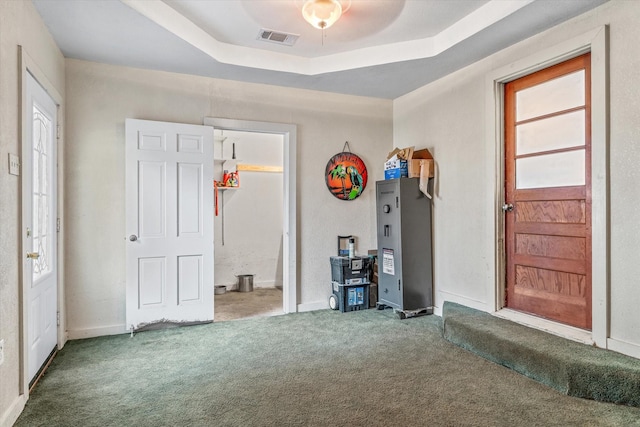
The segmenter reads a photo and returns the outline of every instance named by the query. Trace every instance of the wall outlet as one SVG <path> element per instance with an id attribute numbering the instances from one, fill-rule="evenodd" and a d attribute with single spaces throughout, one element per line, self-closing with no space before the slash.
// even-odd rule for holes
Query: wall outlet
<path id="1" fill-rule="evenodd" d="M 9 153 L 9 174 L 16 175 L 20 175 L 20 161 L 18 156 L 14 154 Z"/>
<path id="2" fill-rule="evenodd" d="M 4 361 L 4 339 L 0 340 L 0 365 L 2 365 Z"/>

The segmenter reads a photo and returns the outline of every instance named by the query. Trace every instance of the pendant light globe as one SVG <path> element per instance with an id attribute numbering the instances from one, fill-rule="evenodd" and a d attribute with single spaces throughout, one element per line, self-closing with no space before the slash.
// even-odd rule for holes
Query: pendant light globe
<path id="1" fill-rule="evenodd" d="M 323 30 L 330 27 L 339 19 L 343 12 L 341 3 L 337 0 L 306 0 L 302 7 L 302 14 L 305 20 L 316 28 Z"/>

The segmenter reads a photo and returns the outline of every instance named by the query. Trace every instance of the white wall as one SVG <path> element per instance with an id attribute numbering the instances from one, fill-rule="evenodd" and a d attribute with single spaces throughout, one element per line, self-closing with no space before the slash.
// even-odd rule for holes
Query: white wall
<path id="1" fill-rule="evenodd" d="M 74 60 L 66 60 L 67 144 L 65 156 L 65 271 L 68 326 L 71 336 L 79 337 L 124 331 L 124 121 L 126 117 L 200 124 L 205 116 L 297 124 L 298 128 L 298 224 L 299 252 L 298 303 L 308 307 L 327 302 L 330 276 L 328 258 L 335 250 L 335 235 L 356 234 L 361 252 L 376 246 L 374 180 L 382 178 L 381 160 L 392 145 L 429 147 L 437 161 L 434 238 L 436 303 L 439 307 L 446 298 L 465 301 L 480 308 L 490 306 L 486 291 L 495 277 L 493 254 L 493 222 L 495 171 L 488 167 L 493 148 L 485 142 L 485 76 L 492 70 L 602 25 L 610 24 L 610 86 L 611 338 L 640 346 L 640 296 L 636 282 L 640 269 L 636 254 L 640 243 L 639 139 L 640 93 L 637 71 L 640 65 L 636 42 L 640 37 L 640 2 L 615 0 L 542 34 L 511 47 L 399 99 L 391 101 L 282 88 L 274 92 L 273 87 L 97 64 Z M 19 178 L 8 174 L 7 153 L 19 153 L 18 44 L 23 46 L 59 93 L 65 95 L 65 62 L 30 1 L 0 1 L 0 253 L 0 339 L 5 339 L 5 361 L 0 367 L 0 425 L 11 423 L 24 404 L 19 395 Z M 340 150 L 346 139 L 369 167 L 370 183 L 364 194 L 353 202 L 341 202 L 329 194 L 322 178 L 327 159 Z"/>
<path id="2" fill-rule="evenodd" d="M 325 304 L 330 293 L 330 273 L 329 256 L 335 252 L 335 236 L 341 234 L 357 234 L 362 249 L 375 248 L 375 180 L 383 177 L 383 160 L 392 142 L 392 101 L 334 94 L 269 86 L 113 66 L 75 60 L 66 60 L 68 106 L 66 164 L 67 241 L 66 272 L 69 334 L 71 338 L 121 332 L 125 331 L 125 280 L 124 119 L 130 118 L 202 124 L 204 117 L 213 117 L 295 124 L 297 128 L 298 272 L 298 303 L 303 310 Z M 362 196 L 352 202 L 344 202 L 333 197 L 325 187 L 324 170 L 329 157 L 340 151 L 348 139 L 352 150 L 363 157 L 370 171 L 370 183 Z"/>
<path id="3" fill-rule="evenodd" d="M 21 258 L 19 245 L 20 241 L 19 223 L 20 219 L 20 177 L 8 174 L 8 153 L 21 155 L 20 135 L 21 127 L 19 120 L 19 76 L 20 70 L 18 50 L 19 45 L 23 46 L 24 50 L 36 63 L 49 82 L 59 93 L 64 94 L 64 60 L 31 2 L 21 1 L 0 1 L 0 204 L 0 338 L 5 340 L 4 351 L 5 359 L 0 368 L 0 426 L 12 423 L 24 404 L 24 399 L 19 395 L 20 361 L 19 344 L 20 322 L 20 296 L 19 275 Z"/>
<path id="4" fill-rule="evenodd" d="M 254 274 L 254 287 L 282 287 L 283 267 L 283 176 L 282 172 L 259 172 L 241 171 L 239 175 L 240 179 L 240 189 L 219 192 L 219 213 L 215 221 L 215 265 L 214 272 L 216 285 L 225 285 L 229 289 L 235 289 L 237 285 L 236 275 L 245 274 Z M 282 167 L 284 140 L 283 135 L 232 131 L 223 131 L 225 137 L 224 146 L 224 158 L 231 158 L 234 143 L 237 161 L 226 161 L 224 168 L 233 171 L 237 164 Z M 222 241 L 224 224 L 224 246 Z"/>
<path id="5" fill-rule="evenodd" d="M 610 25 L 610 234 L 611 274 L 610 337 L 618 341 L 630 343 L 640 351 L 640 318 L 637 314 L 640 303 L 637 280 L 640 275 L 640 265 L 637 261 L 640 233 L 638 214 L 640 210 L 640 167 L 640 154 L 638 118 L 640 114 L 640 86 L 637 81 L 640 57 L 637 53 L 637 41 L 640 37 L 640 2 L 615 0 L 543 33 L 515 45 L 394 101 L 394 141 L 411 140 L 419 141 L 431 150 L 437 163 L 436 197 L 434 203 L 434 240 L 436 305 L 440 308 L 445 300 L 453 300 L 488 311 L 494 310 L 487 291 L 495 284 L 495 258 L 494 211 L 498 201 L 495 194 L 497 170 L 493 169 L 496 147 L 494 141 L 485 141 L 487 121 L 486 98 L 493 95 L 487 92 L 486 77 L 492 70 L 507 66 L 515 61 L 605 25 Z"/>

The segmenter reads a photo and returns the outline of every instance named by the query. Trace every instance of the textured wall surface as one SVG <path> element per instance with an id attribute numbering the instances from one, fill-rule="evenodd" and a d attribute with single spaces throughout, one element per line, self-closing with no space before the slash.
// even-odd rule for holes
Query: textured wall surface
<path id="1" fill-rule="evenodd" d="M 610 25 L 610 172 L 611 338 L 640 347 L 640 295 L 636 283 L 640 268 L 636 258 L 640 241 L 639 145 L 640 87 L 638 83 L 639 55 L 635 54 L 640 30 L 640 2 L 613 0 L 598 8 L 500 52 L 399 99 L 391 101 L 282 88 L 135 69 L 64 59 L 29 1 L 0 1 L 0 250 L 0 338 L 5 340 L 5 362 L 0 368 L 0 424 L 19 406 L 19 274 L 21 257 L 19 251 L 20 179 L 7 173 L 7 153 L 20 153 L 19 135 L 18 45 L 22 45 L 67 102 L 64 167 L 64 219 L 66 310 L 69 331 L 79 337 L 124 331 L 125 292 L 124 227 L 124 119 L 131 118 L 201 124 L 204 116 L 296 124 L 298 129 L 297 179 L 298 187 L 298 303 L 311 305 L 327 302 L 330 274 L 327 258 L 335 252 L 335 235 L 355 234 L 360 252 L 376 247 L 374 180 L 383 178 L 382 161 L 391 146 L 429 147 L 437 161 L 434 209 L 434 259 L 436 306 L 449 299 L 485 309 L 492 304 L 486 292 L 495 281 L 494 221 L 496 173 L 493 163 L 495 146 L 486 141 L 486 73 L 603 25 Z M 369 167 L 369 186 L 355 202 L 341 202 L 327 192 L 322 174 L 329 157 L 341 150 L 346 139 Z"/>
<path id="2" fill-rule="evenodd" d="M 610 25 L 610 174 L 611 338 L 640 346 L 640 318 L 637 314 L 640 298 L 637 286 L 640 268 L 637 258 L 640 236 L 638 217 L 640 210 L 639 169 L 640 155 L 638 118 L 640 114 L 640 89 L 637 72 L 640 60 L 634 40 L 640 38 L 640 3 L 631 1 L 612 1 L 581 16 L 513 46 L 394 101 L 394 140 L 421 140 L 432 150 L 437 164 L 436 198 L 434 204 L 434 259 L 436 303 L 440 308 L 446 299 L 491 311 L 494 306 L 486 292 L 495 282 L 494 210 L 499 203 L 495 194 L 497 171 L 494 167 L 496 147 L 494 141 L 486 141 L 487 112 L 486 101 L 492 94 L 486 92 L 486 77 L 491 70 L 507 66 L 515 61 L 605 25 Z"/>
<path id="3" fill-rule="evenodd" d="M 375 249 L 375 179 L 383 178 L 383 161 L 392 144 L 392 101 L 324 93 L 279 87 L 276 94 L 274 87 L 106 65 L 67 59 L 67 99 L 68 106 L 66 168 L 67 237 L 68 241 L 66 263 L 68 329 L 71 337 L 124 331 L 125 315 L 125 278 L 124 119 L 129 118 L 201 124 L 204 117 L 213 117 L 297 124 L 298 304 L 326 303 L 330 290 L 329 256 L 335 253 L 336 235 L 353 234 L 359 237 L 359 250 Z M 352 150 L 363 158 L 369 169 L 370 181 L 363 195 L 351 203 L 338 200 L 329 193 L 324 182 L 324 170 L 329 157 L 341 151 L 345 140 L 349 140 Z M 96 256 L 86 257 L 87 252 Z"/>
<path id="4" fill-rule="evenodd" d="M 1 1 L 0 6 L 0 160 L 0 249 L 0 339 L 4 339 L 4 362 L 0 367 L 0 423 L 12 417 L 12 413 L 19 404 L 19 374 L 20 354 L 19 350 L 20 316 L 19 297 L 21 290 L 19 280 L 20 264 L 22 260 L 20 253 L 20 177 L 8 174 L 8 153 L 21 155 L 19 111 L 20 100 L 19 81 L 19 46 L 22 46 L 48 80 L 59 93 L 64 94 L 64 59 L 30 1 Z"/>

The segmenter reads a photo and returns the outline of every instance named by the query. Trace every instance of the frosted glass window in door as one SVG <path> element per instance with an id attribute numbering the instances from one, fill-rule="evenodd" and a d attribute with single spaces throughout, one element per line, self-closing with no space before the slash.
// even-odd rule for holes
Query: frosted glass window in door
<path id="1" fill-rule="evenodd" d="M 522 189 L 573 186 L 585 185 L 585 149 L 575 150 L 516 159 L 516 189 Z"/>
<path id="2" fill-rule="evenodd" d="M 33 201 L 33 228 L 32 232 L 33 238 L 33 246 L 32 251 L 38 253 L 39 257 L 33 261 L 33 281 L 51 271 L 50 256 L 52 252 L 50 233 L 54 232 L 51 225 L 50 184 L 50 174 L 49 165 L 53 133 L 53 122 L 34 104 L 33 111 L 33 187 L 32 193 Z"/>
<path id="3" fill-rule="evenodd" d="M 517 92 L 516 97 L 516 120 L 517 122 L 585 105 L 585 74 L 584 69 L 576 72 L 545 82 Z"/>
<path id="4" fill-rule="evenodd" d="M 540 152 L 583 146 L 585 145 L 585 110 L 580 110 L 569 113 L 551 117 L 522 124 L 516 126 L 516 156 Z"/>

